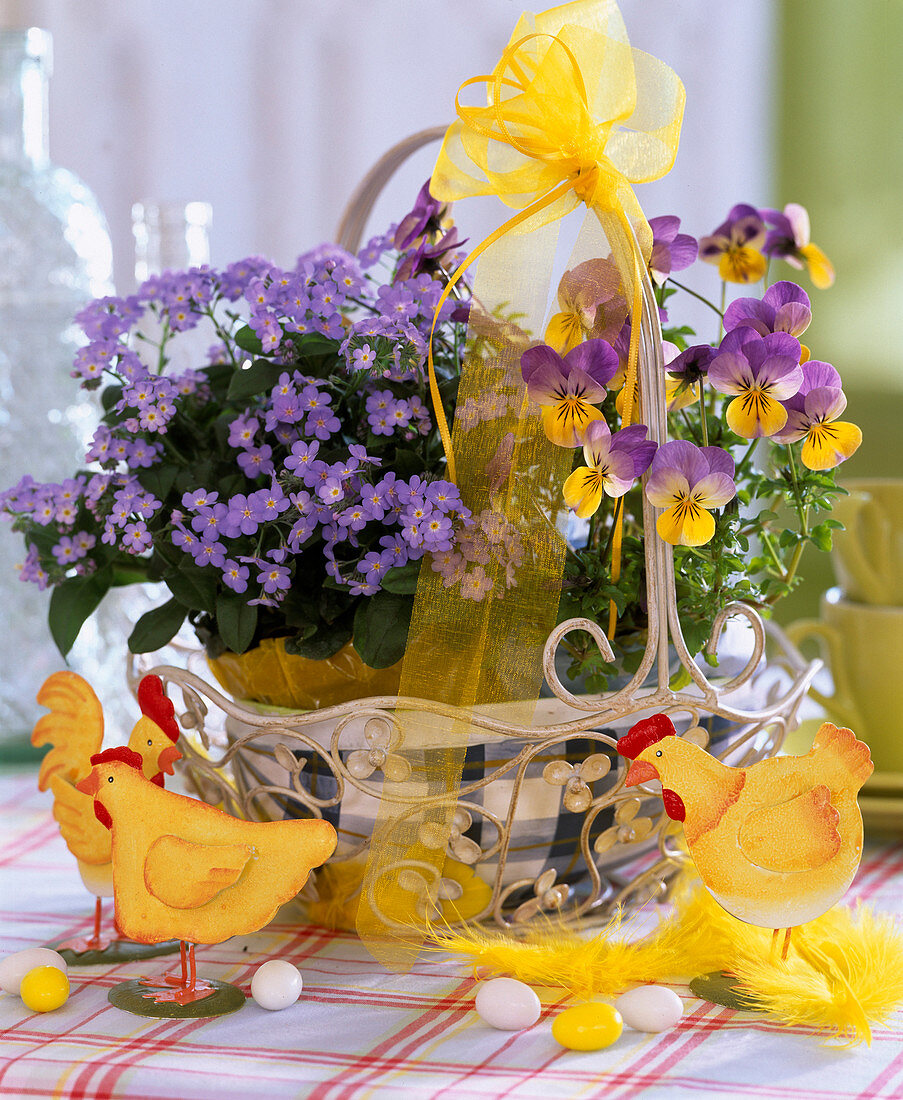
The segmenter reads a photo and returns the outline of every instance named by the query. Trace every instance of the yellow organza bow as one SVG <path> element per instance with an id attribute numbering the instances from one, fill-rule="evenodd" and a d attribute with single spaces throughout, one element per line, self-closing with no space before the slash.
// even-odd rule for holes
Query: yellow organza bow
<path id="1" fill-rule="evenodd" d="M 458 118 L 446 134 L 431 183 L 433 196 L 445 200 L 492 193 L 519 212 L 481 243 L 450 278 L 435 318 L 466 267 L 486 252 L 473 285 L 466 354 L 457 395 L 454 433 L 449 432 L 429 351 L 430 387 L 450 471 L 474 520 L 449 555 L 428 557 L 420 573 L 402 675 L 392 751 L 405 762 L 394 771 L 404 779 L 385 778 L 358 910 L 357 929 L 375 956 L 388 965 L 404 966 L 412 959 L 403 939 L 453 887 L 456 856 L 474 857 L 474 844 L 460 842 L 461 824 L 482 815 L 481 847 L 500 861 L 515 858 L 501 832 L 507 811 L 496 800 L 504 784 L 483 789 L 479 776 L 460 780 L 474 720 L 529 728 L 543 677 L 543 645 L 556 620 L 564 565 L 566 512 L 560 488 L 572 465 L 573 452 L 549 442 L 521 381 L 520 355 L 544 331 L 560 218 L 583 202 L 592 210 L 574 249 L 580 259 L 610 251 L 633 310 L 625 423 L 630 423 L 635 386 L 643 269 L 652 237 L 632 187 L 667 172 L 676 152 L 684 94 L 676 75 L 658 61 L 629 47 L 619 11 L 611 0 L 581 0 L 535 16 L 524 14 L 493 73 L 464 82 L 487 85 L 486 107 L 457 106 Z M 497 736 L 482 750 L 486 773 L 505 774 L 506 738 Z M 508 790 L 519 788 L 526 762 L 509 774 Z"/>
<path id="2" fill-rule="evenodd" d="M 672 70 L 652 56 L 630 47 L 619 10 L 613 0 L 579 0 L 535 16 L 524 13 L 492 74 L 465 80 L 455 100 L 458 119 L 447 131 L 431 181 L 431 194 L 444 202 L 489 193 L 521 211 L 486 238 L 452 275 L 435 316 L 465 269 L 504 235 L 515 230 L 528 231 L 565 216 L 583 202 L 597 214 L 608 232 L 614 219 L 622 232 L 608 233 L 615 260 L 630 293 L 632 323 L 625 424 L 632 418 L 639 327 L 640 283 L 635 265 L 651 252 L 652 235 L 632 188 L 668 173 L 676 156 L 685 97 L 683 86 Z M 454 454 L 437 387 L 430 348 L 429 366 L 432 395 L 453 480 L 455 475 Z M 460 103 L 461 91 L 478 83 L 487 85 L 487 107 L 467 107 Z"/>

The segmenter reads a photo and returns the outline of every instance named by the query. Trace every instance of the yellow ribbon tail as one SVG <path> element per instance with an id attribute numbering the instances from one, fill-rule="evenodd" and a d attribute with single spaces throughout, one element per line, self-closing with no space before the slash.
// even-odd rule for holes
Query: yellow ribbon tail
<path id="1" fill-rule="evenodd" d="M 488 236 L 470 252 L 463 262 L 452 272 L 434 310 L 428 343 L 427 362 L 429 384 L 434 413 L 447 462 L 449 480 L 457 484 L 457 474 L 451 434 L 441 398 L 433 357 L 433 338 L 442 308 L 452 291 L 471 264 L 498 241 L 565 195 L 574 188 L 572 181 L 565 180 L 557 187 L 508 220 Z"/>

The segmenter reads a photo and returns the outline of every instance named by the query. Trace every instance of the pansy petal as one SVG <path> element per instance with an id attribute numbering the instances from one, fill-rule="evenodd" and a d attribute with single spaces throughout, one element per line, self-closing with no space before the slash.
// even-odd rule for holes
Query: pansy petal
<path id="1" fill-rule="evenodd" d="M 587 518 L 595 513 L 601 504 L 603 493 L 602 478 L 596 470 L 588 467 L 581 467 L 573 472 L 565 481 L 563 487 L 564 500 L 568 507 L 574 510 L 579 518 Z"/>
<path id="2" fill-rule="evenodd" d="M 773 330 L 785 332 L 797 337 L 804 333 L 811 322 L 811 309 L 801 303 L 791 302 L 780 307 L 775 313 L 773 325 Z"/>
<path id="3" fill-rule="evenodd" d="M 728 406 L 726 416 L 728 424 L 734 432 L 744 438 L 751 439 L 763 436 L 772 436 L 783 428 L 787 419 L 787 412 L 780 402 L 771 398 L 760 390 L 756 390 L 735 399 Z"/>
<path id="4" fill-rule="evenodd" d="M 572 372 L 576 369 L 581 371 L 594 380 L 600 386 L 604 387 L 618 370 L 619 363 L 617 354 L 607 341 L 600 339 L 592 339 L 584 342 L 569 352 L 565 358 L 566 368 Z"/>
<path id="5" fill-rule="evenodd" d="M 800 249 L 800 254 L 804 259 L 814 285 L 820 289 L 826 289 L 833 285 L 835 278 L 835 274 L 833 266 L 823 251 L 814 244 L 808 244 Z"/>
<path id="6" fill-rule="evenodd" d="M 835 387 L 822 386 L 811 390 L 805 397 L 805 414 L 811 422 L 819 421 L 828 422 L 835 420 L 842 414 L 846 407 L 847 400 L 842 390 Z"/>
<path id="7" fill-rule="evenodd" d="M 633 457 L 624 451 L 613 451 L 609 456 L 603 480 L 605 490 L 608 495 L 614 497 L 621 496 L 630 489 L 636 478 Z"/>
<path id="8" fill-rule="evenodd" d="M 740 352 L 727 351 L 719 353 L 708 366 L 708 378 L 713 387 L 721 393 L 730 394 L 740 394 L 746 391 L 754 377 L 749 363 L 746 357 Z"/>
<path id="9" fill-rule="evenodd" d="M 701 479 L 693 488 L 693 498 L 703 507 L 708 509 L 724 507 L 736 494 L 736 488 L 732 477 L 722 472 L 714 472 Z"/>
<path id="10" fill-rule="evenodd" d="M 654 239 L 669 244 L 676 238 L 680 225 L 680 218 L 673 215 L 666 215 L 664 216 L 659 216 L 649 219 L 649 226 L 652 231 Z"/>
<path id="11" fill-rule="evenodd" d="M 561 312 L 552 316 L 545 330 L 544 337 L 546 344 L 550 346 L 557 352 L 564 355 L 584 340 L 584 332 L 581 315 L 576 312 Z"/>
<path id="12" fill-rule="evenodd" d="M 789 224 L 796 245 L 800 248 L 809 244 L 810 238 L 810 221 L 807 209 L 798 203 L 787 203 L 784 208 L 783 214 Z"/>
<path id="13" fill-rule="evenodd" d="M 803 306 L 811 311 L 811 302 L 805 290 L 795 282 L 788 280 L 779 280 L 771 285 L 765 293 L 762 300 L 776 311 L 787 304 L 797 304 Z"/>
<path id="14" fill-rule="evenodd" d="M 735 465 L 733 457 L 723 448 L 715 446 L 708 446 L 699 448 L 708 462 L 710 471 L 723 473 L 732 478 L 735 471 Z"/>
<path id="15" fill-rule="evenodd" d="M 714 263 L 719 263 L 721 257 L 728 247 L 730 242 L 728 236 L 716 232 L 715 234 L 700 238 L 699 243 L 699 258 L 705 262 Z"/>
<path id="16" fill-rule="evenodd" d="M 695 238 L 688 234 L 677 234 L 671 245 L 671 270 L 676 272 L 683 270 L 691 265 L 697 259 L 698 251 L 698 243 Z"/>
<path id="17" fill-rule="evenodd" d="M 661 538 L 672 545 L 697 546 L 707 543 L 714 533 L 715 525 L 713 517 L 704 509 L 683 504 L 678 504 L 661 513 L 657 520 L 657 530 Z"/>
<path id="18" fill-rule="evenodd" d="M 665 398 L 668 412 L 678 411 L 695 403 L 699 400 L 699 383 L 688 385 L 679 377 L 666 379 L 665 388 Z"/>
<path id="19" fill-rule="evenodd" d="M 822 361 L 811 360 L 802 365 L 803 375 L 803 383 L 799 391 L 804 394 L 819 387 L 843 388 L 839 373 L 832 365 Z"/>
<path id="20" fill-rule="evenodd" d="M 763 300 L 751 297 L 740 297 L 730 303 L 724 314 L 724 327 L 727 333 L 742 324 L 750 325 L 763 336 L 773 330 L 774 309 Z"/>
<path id="21" fill-rule="evenodd" d="M 551 347 L 545 344 L 541 344 L 528 349 L 523 354 L 520 361 L 522 377 L 525 382 L 529 382 L 534 372 L 540 368 L 555 369 L 562 377 L 566 376 L 566 370 L 561 356 Z"/>
<path id="22" fill-rule="evenodd" d="M 578 399 L 571 398 L 543 407 L 541 413 L 544 430 L 549 440 L 559 446 L 576 448 L 581 445 L 582 437 L 586 427 L 590 421 L 601 419 L 602 413 L 591 405 Z"/>
<path id="23" fill-rule="evenodd" d="M 862 432 L 857 426 L 846 422 L 835 421 L 813 425 L 808 432 L 802 448 L 802 462 L 809 468 L 815 470 L 831 469 L 855 453 L 862 441 Z"/>
<path id="24" fill-rule="evenodd" d="M 527 382 L 527 391 L 530 399 L 544 405 L 552 405 L 566 397 L 568 376 L 562 373 L 558 366 L 552 363 L 540 363 L 533 370 Z"/>
<path id="25" fill-rule="evenodd" d="M 689 495 L 690 487 L 687 478 L 677 470 L 670 467 L 652 470 L 645 487 L 645 495 L 654 506 L 662 508 L 668 508 Z"/>
<path id="26" fill-rule="evenodd" d="M 582 436 L 584 458 L 588 466 L 599 466 L 609 455 L 611 444 L 611 433 L 603 417 L 590 421 L 587 425 Z"/>
<path id="27" fill-rule="evenodd" d="M 773 357 L 766 360 L 759 369 L 757 375 L 757 385 L 767 389 L 770 396 L 778 400 L 783 400 L 792 396 L 797 393 L 803 382 L 803 374 L 802 369 L 798 361 L 789 360 L 783 357 Z"/>
<path id="28" fill-rule="evenodd" d="M 784 406 L 787 412 L 787 420 L 783 428 L 777 432 L 771 437 L 774 442 L 784 444 L 795 442 L 803 438 L 811 427 L 811 421 L 802 407 L 792 407 L 788 402 Z"/>
<path id="29" fill-rule="evenodd" d="M 671 440 L 662 445 L 656 453 L 652 468 L 653 472 L 670 467 L 674 468 L 684 476 L 690 486 L 708 473 L 710 469 L 708 460 L 699 448 L 691 442 L 683 440 Z"/>
<path id="30" fill-rule="evenodd" d="M 753 247 L 733 247 L 722 255 L 719 261 L 719 273 L 723 281 L 740 284 L 744 284 L 757 282 L 762 279 L 767 268 L 767 261 L 764 255 Z"/>

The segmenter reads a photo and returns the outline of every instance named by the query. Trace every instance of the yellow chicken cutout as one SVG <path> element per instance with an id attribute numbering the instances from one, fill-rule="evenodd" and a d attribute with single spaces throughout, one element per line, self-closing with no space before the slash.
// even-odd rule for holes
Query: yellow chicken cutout
<path id="1" fill-rule="evenodd" d="M 117 922 L 124 934 L 141 943 L 156 943 L 173 938 L 183 941 L 182 976 L 169 982 L 174 991 L 151 994 L 156 1001 L 175 1000 L 184 1005 L 208 995 L 212 985 L 195 980 L 194 945 L 219 943 L 233 936 L 253 933 L 272 920 L 279 908 L 302 889 L 312 869 L 325 862 L 335 849 L 337 838 L 331 823 L 318 819 L 259 822 L 241 820 L 192 798 L 169 792 L 150 782 L 142 772 L 141 759 L 127 748 L 114 748 L 93 757 L 91 774 L 78 784 L 80 791 L 94 800 L 95 814 L 111 829 L 113 874 Z M 186 972 L 185 943 L 188 947 L 189 976 Z"/>
<path id="2" fill-rule="evenodd" d="M 868 747 L 849 730 L 825 722 L 818 731 L 811 751 L 803 757 L 773 757 L 746 768 L 730 768 L 691 742 L 677 737 L 673 724 L 664 713 L 639 721 L 617 744 L 619 753 L 633 761 L 625 778 L 625 787 L 660 779 L 665 810 L 672 819 L 683 822 L 688 849 L 704 885 L 724 909 L 746 923 L 786 931 L 782 956 L 787 957 L 792 928 L 815 919 L 836 904 L 850 887 L 862 857 L 863 827 L 856 794 L 874 770 Z"/>
<path id="3" fill-rule="evenodd" d="M 110 831 L 94 816 L 93 800 L 78 789 L 77 783 L 91 772 L 91 757 L 101 751 L 104 733 L 103 707 L 88 682 L 72 671 L 60 671 L 50 676 L 41 687 L 36 700 L 50 711 L 35 724 L 31 739 L 35 747 L 52 746 L 42 760 L 38 782 L 40 791 L 49 789 L 54 797 L 53 815 L 70 852 L 75 856 L 84 885 L 96 897 L 93 935 L 86 939 L 80 938 L 58 945 L 78 953 L 102 951 L 111 941 L 101 936 L 102 898 L 113 896 Z M 127 747 L 139 755 L 145 777 L 162 787 L 165 774 L 173 775 L 173 766 L 182 756 L 176 744 L 180 736 L 172 702 L 166 697 L 160 677 L 149 675 L 140 680 L 137 694 L 142 716 L 131 731 Z"/>

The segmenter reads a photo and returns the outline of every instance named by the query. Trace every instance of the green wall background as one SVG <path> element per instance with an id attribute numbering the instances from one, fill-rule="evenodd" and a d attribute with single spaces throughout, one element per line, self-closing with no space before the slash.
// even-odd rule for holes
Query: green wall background
<path id="1" fill-rule="evenodd" d="M 775 129 L 778 145 L 776 206 L 798 200 L 810 211 L 813 239 L 833 261 L 838 276 L 831 290 L 817 291 L 802 277 L 813 301 L 813 323 L 803 338 L 815 358 L 830 361 L 840 371 L 849 403 L 844 418 L 860 425 L 865 438 L 857 454 L 841 467 L 837 477 L 903 476 L 903 338 L 899 319 L 903 316 L 903 0 L 779 0 L 777 30 L 777 84 Z M 803 562 L 804 586 L 781 604 L 778 617 L 782 622 L 817 613 L 819 594 L 834 582 L 829 558 L 809 548 Z"/>

